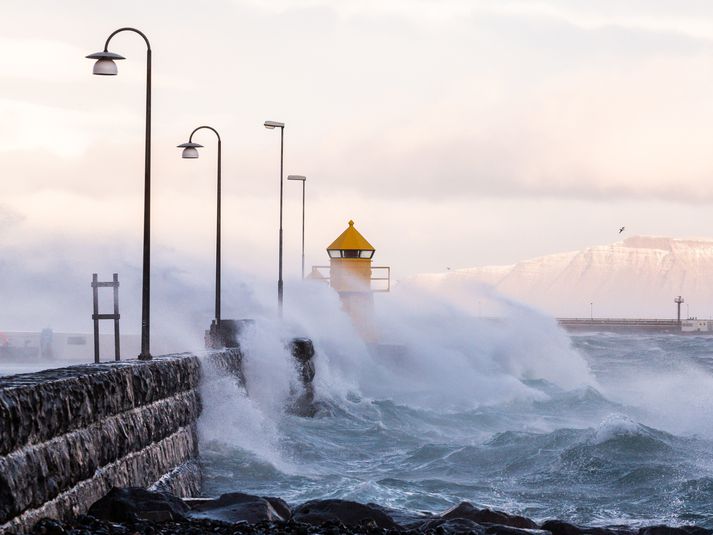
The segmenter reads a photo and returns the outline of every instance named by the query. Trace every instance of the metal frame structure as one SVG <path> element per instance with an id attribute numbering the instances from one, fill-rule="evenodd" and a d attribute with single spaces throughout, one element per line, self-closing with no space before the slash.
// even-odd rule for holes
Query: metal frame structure
<path id="1" fill-rule="evenodd" d="M 386 276 L 380 277 L 376 277 L 372 276 L 369 281 L 386 281 L 387 285 L 385 289 L 369 289 L 373 293 L 381 293 L 390 292 L 390 266 L 372 266 L 371 269 L 372 271 L 377 270 L 386 270 Z M 326 265 L 320 265 L 316 266 L 312 266 L 312 270 L 318 270 L 323 269 L 330 270 L 332 266 Z M 319 272 L 321 278 L 315 280 L 319 280 L 330 281 L 332 275 L 328 274 L 326 276 Z"/>
<path id="2" fill-rule="evenodd" d="M 94 359 L 95 363 L 100 363 L 99 336 L 99 320 L 113 320 L 114 324 L 115 361 L 120 361 L 120 338 L 119 319 L 120 321 L 118 294 L 119 285 L 118 274 L 114 272 L 112 281 L 104 282 L 98 281 L 98 273 L 92 274 L 92 281 L 91 285 L 93 294 L 93 312 L 92 317 L 93 323 L 94 345 Z M 98 303 L 98 287 L 109 287 L 113 288 L 113 314 L 100 314 Z"/>

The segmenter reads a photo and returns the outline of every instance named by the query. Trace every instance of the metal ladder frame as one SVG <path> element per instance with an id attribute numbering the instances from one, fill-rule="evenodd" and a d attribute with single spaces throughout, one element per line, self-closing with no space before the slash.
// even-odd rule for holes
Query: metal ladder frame
<path id="1" fill-rule="evenodd" d="M 102 282 L 98 281 L 98 276 L 96 272 L 92 276 L 92 281 L 91 285 L 93 294 L 93 312 L 92 316 L 94 331 L 94 363 L 100 363 L 99 340 L 99 320 L 114 320 L 115 355 L 115 361 L 120 361 L 120 338 L 119 321 L 120 317 L 119 310 L 118 291 L 119 287 L 118 274 L 114 272 L 112 281 Z M 113 288 L 113 314 L 99 314 L 98 307 L 98 287 L 109 287 Z"/>

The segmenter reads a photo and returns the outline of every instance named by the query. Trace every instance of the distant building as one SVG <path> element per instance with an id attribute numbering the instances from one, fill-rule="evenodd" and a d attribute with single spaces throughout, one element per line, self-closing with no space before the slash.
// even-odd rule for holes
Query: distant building
<path id="1" fill-rule="evenodd" d="M 696 318 L 684 320 L 681 321 L 681 332 L 684 333 L 711 332 L 713 332 L 713 320 L 700 320 Z"/>
<path id="2" fill-rule="evenodd" d="M 6 332 L 0 331 L 0 362 L 5 361 L 23 362 L 35 360 L 74 360 L 88 362 L 93 362 L 94 356 L 93 335 L 85 333 L 68 333 L 54 332 L 50 329 L 45 329 L 40 332 Z M 132 358 L 139 354 L 139 335 L 121 335 L 121 345 L 122 355 Z M 102 360 L 113 360 L 114 354 L 114 333 L 99 335 Z"/>

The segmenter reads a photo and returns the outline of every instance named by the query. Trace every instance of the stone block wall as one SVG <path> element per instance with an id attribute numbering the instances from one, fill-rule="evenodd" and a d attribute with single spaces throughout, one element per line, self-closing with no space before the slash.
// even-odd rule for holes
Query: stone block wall
<path id="1" fill-rule="evenodd" d="M 198 447 L 195 423 L 202 409 L 199 395 L 200 365 L 198 358 L 189 354 L 157 357 L 150 361 L 127 361 L 72 367 L 30 374 L 0 377 L 0 533 L 22 532 L 42 517 L 65 518 L 82 513 L 114 486 L 138 486 L 170 491 L 179 496 L 194 496 L 200 494 L 201 480 L 197 463 Z"/>

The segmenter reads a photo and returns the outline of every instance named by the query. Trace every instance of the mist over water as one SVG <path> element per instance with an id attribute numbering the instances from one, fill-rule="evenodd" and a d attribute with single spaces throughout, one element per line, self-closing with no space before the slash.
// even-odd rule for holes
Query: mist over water
<path id="1" fill-rule="evenodd" d="M 292 502 L 331 497 L 374 502 L 401 509 L 439 511 L 463 500 L 543 519 L 555 517 L 587 524 L 695 523 L 713 527 L 713 377 L 709 337 L 590 334 L 571 337 L 559 329 L 554 320 L 479 286 L 427 289 L 402 284 L 392 294 L 376 296 L 377 321 L 384 343 L 404 346 L 403 350 L 377 355 L 361 341 L 330 288 L 317 284 L 292 286 L 286 297 L 285 324 L 260 316 L 242 341 L 246 359 L 247 393 L 221 371 L 208 369 L 203 385 L 204 413 L 199 423 L 202 456 L 206 471 L 205 494 L 212 495 L 233 490 L 280 496 Z M 294 336 L 309 336 L 316 344 L 316 392 L 322 408 L 314 419 L 293 416 L 285 409 L 299 386 L 296 369 L 282 341 Z"/>

